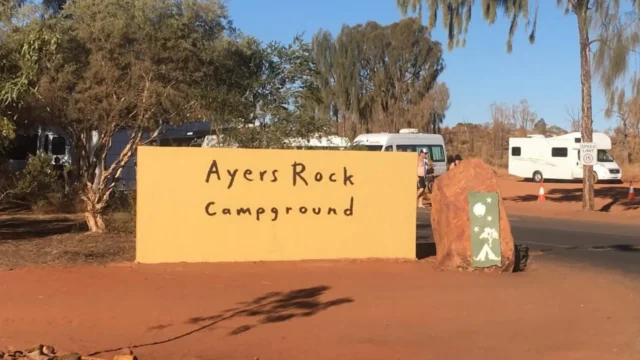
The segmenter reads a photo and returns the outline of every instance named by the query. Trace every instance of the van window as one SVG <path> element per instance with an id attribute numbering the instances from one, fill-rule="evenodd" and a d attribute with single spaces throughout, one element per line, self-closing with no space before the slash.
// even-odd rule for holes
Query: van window
<path id="1" fill-rule="evenodd" d="M 446 162 L 443 145 L 396 145 L 397 151 L 412 152 L 417 152 L 424 151 L 428 152 L 431 159 L 435 162 Z"/>
<path id="2" fill-rule="evenodd" d="M 36 155 L 38 146 L 38 135 L 20 135 L 15 136 L 11 143 L 9 147 L 8 158 L 14 160 L 27 160 L 28 156 L 32 155 L 32 156 Z"/>
<path id="3" fill-rule="evenodd" d="M 521 147 L 512 147 L 511 150 L 511 155 L 514 156 L 518 157 L 521 156 Z"/>
<path id="4" fill-rule="evenodd" d="M 415 145 L 396 145 L 396 151 L 401 152 L 418 152 L 422 149 L 418 149 Z M 425 147 L 424 147 L 425 149 L 427 148 Z"/>
<path id="5" fill-rule="evenodd" d="M 382 149 L 382 145 L 365 145 L 365 146 L 367 149 L 367 151 L 381 151 Z"/>
<path id="6" fill-rule="evenodd" d="M 52 138 L 51 143 L 51 155 L 56 156 L 61 156 L 66 154 L 66 140 L 64 137 L 60 136 L 56 136 Z"/>
<path id="7" fill-rule="evenodd" d="M 434 162 L 444 162 L 446 161 L 445 156 L 445 154 L 443 146 L 439 145 L 432 145 L 428 147 L 430 147 L 430 151 L 429 151 L 431 158 Z"/>
<path id="8" fill-rule="evenodd" d="M 606 150 L 598 150 L 597 153 L 597 161 L 600 162 L 614 162 L 614 160 Z"/>
<path id="9" fill-rule="evenodd" d="M 574 142 L 577 143 L 581 143 L 581 138 L 574 138 Z"/>
<path id="10" fill-rule="evenodd" d="M 385 152 L 393 152 L 393 145 L 387 145 L 384 149 Z"/>
<path id="11" fill-rule="evenodd" d="M 556 147 L 552 148 L 552 157 L 567 157 L 568 155 L 568 150 L 567 148 L 563 148 Z"/>

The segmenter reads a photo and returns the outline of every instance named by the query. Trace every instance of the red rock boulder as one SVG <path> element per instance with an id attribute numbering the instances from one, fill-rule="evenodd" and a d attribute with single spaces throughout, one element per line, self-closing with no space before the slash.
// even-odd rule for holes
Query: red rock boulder
<path id="1" fill-rule="evenodd" d="M 500 195 L 496 176 L 492 168 L 479 159 L 463 160 L 459 165 L 436 179 L 431 197 L 432 206 L 431 217 L 431 222 L 436 249 L 436 268 L 443 270 L 457 270 L 499 272 L 513 272 L 515 253 L 514 242 L 509 221 Z M 476 268 L 472 267 L 471 242 L 471 224 L 468 197 L 468 192 L 497 192 L 499 201 L 499 237 L 501 252 L 500 266 L 494 266 L 482 268 Z"/>

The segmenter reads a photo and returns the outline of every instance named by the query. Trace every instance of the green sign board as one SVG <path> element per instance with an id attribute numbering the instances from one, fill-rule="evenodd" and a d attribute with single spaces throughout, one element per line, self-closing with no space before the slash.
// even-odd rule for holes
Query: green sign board
<path id="1" fill-rule="evenodd" d="M 471 244 L 472 266 L 481 268 L 493 266 L 501 266 L 500 222 L 499 214 L 499 197 L 497 192 L 469 192 L 468 194 L 471 235 Z"/>

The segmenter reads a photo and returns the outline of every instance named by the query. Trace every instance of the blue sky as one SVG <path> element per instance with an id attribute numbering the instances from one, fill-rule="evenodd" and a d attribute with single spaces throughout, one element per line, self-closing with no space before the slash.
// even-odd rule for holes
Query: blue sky
<path id="1" fill-rule="evenodd" d="M 491 28 L 483 21 L 479 8 L 474 12 L 465 48 L 456 48 L 444 56 L 447 67 L 440 80 L 446 82 L 450 89 L 452 103 L 444 124 L 451 126 L 463 121 L 482 123 L 490 121 L 489 105 L 493 102 L 517 103 L 520 99 L 526 98 L 538 114 L 549 124 L 568 127 L 567 107 L 580 108 L 579 56 L 575 15 L 564 16 L 563 10 L 556 7 L 554 0 L 540 1 L 539 25 L 535 44 L 530 45 L 524 27 L 520 27 L 514 40 L 513 53 L 507 54 L 505 48 L 509 23 L 502 17 Z M 385 25 L 400 20 L 401 16 L 393 0 L 230 0 L 228 4 L 234 23 L 246 33 L 265 41 L 275 40 L 289 43 L 296 33 L 305 32 L 305 38 L 309 39 L 321 27 L 336 35 L 343 24 L 351 25 L 373 20 Z M 598 84 L 593 82 L 593 109 L 594 129 L 603 130 L 614 126 L 614 120 L 605 120 L 603 110 L 606 105 Z M 446 32 L 439 26 L 433 33 L 434 38 L 446 44 Z"/>

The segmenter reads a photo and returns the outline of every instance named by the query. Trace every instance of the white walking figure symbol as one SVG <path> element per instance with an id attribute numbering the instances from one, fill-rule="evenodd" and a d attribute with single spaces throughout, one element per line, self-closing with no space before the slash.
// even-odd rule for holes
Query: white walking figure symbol
<path id="1" fill-rule="evenodd" d="M 496 230 L 492 228 L 486 227 L 483 232 L 478 238 L 481 239 L 487 240 L 478 256 L 473 259 L 480 261 L 486 261 L 487 257 L 491 260 L 498 261 L 496 260 L 501 260 L 501 256 L 497 256 L 492 252 L 491 248 L 493 241 L 499 238 L 498 234 Z"/>

